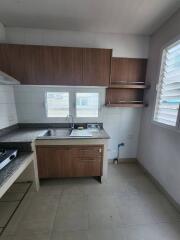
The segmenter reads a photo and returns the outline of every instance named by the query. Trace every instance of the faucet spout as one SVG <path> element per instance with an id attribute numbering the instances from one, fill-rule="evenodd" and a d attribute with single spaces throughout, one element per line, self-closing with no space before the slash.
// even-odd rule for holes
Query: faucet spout
<path id="1" fill-rule="evenodd" d="M 67 120 L 68 118 L 71 125 L 71 129 L 74 129 L 74 120 L 73 115 L 68 115 L 67 118 Z M 71 122 L 70 120 L 71 118 Z"/>

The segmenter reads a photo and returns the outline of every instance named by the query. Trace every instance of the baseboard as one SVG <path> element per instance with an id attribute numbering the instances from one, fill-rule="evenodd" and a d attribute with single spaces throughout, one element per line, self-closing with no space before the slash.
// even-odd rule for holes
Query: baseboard
<path id="1" fill-rule="evenodd" d="M 175 201 L 174 199 L 166 190 L 158 180 L 154 178 L 154 177 L 140 162 L 140 160 L 139 162 L 137 158 L 137 161 L 139 165 L 143 170 L 150 178 L 152 181 L 158 188 L 167 198 L 172 205 L 180 212 L 180 204 Z"/>

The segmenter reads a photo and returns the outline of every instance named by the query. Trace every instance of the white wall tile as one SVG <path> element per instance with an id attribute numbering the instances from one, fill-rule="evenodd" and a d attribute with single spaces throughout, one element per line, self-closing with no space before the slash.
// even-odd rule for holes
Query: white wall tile
<path id="1" fill-rule="evenodd" d="M 13 86 L 1 85 L 0 86 L 0 129 L 13 125 L 17 123 L 17 118 L 15 102 L 14 95 L 14 91 Z"/>

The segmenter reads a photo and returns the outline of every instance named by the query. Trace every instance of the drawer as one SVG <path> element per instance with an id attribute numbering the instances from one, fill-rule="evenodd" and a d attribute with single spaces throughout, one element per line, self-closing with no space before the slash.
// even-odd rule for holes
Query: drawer
<path id="1" fill-rule="evenodd" d="M 71 156 L 75 157 L 84 158 L 84 156 L 87 158 L 93 158 L 94 160 L 95 156 L 97 158 L 101 158 L 103 155 L 103 146 L 89 146 L 81 147 L 83 146 L 79 146 L 77 147 L 72 147 L 70 150 L 72 155 Z"/>
<path id="2" fill-rule="evenodd" d="M 77 162 L 74 158 L 74 173 L 76 177 L 84 177 L 97 176 L 101 176 L 102 174 L 102 163 L 101 159 L 92 159 L 84 158 L 83 160 L 79 159 Z"/>

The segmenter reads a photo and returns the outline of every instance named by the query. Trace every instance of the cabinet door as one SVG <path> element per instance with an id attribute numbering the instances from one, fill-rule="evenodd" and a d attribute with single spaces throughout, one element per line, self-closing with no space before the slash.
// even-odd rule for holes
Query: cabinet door
<path id="1" fill-rule="evenodd" d="M 147 60 L 145 59 L 127 58 L 112 58 L 112 63 L 111 82 L 112 86 L 114 84 L 123 84 L 131 83 L 144 82 L 145 80 L 146 72 L 146 68 Z"/>
<path id="2" fill-rule="evenodd" d="M 61 47 L 60 47 L 53 47 L 52 51 L 53 51 L 54 74 L 54 81 L 56 84 L 67 85 L 82 85 L 82 76 L 83 56 L 83 52 L 82 48 Z"/>
<path id="3" fill-rule="evenodd" d="M 128 59 L 126 58 L 112 58 L 111 75 L 111 84 L 125 83 L 128 82 L 129 78 L 128 77 Z"/>
<path id="4" fill-rule="evenodd" d="M 21 59 L 24 57 L 21 45 L 16 45 L 0 44 L 0 70 L 12 76 L 18 80 L 21 81 L 24 77 L 24 62 L 23 65 Z"/>
<path id="5" fill-rule="evenodd" d="M 75 146 L 70 148 L 70 155 L 73 163 L 74 175 L 76 177 L 96 176 L 102 176 L 102 172 L 103 152 L 103 146 L 100 145 L 96 146 L 92 146 L 88 145 L 90 146 Z"/>
<path id="6" fill-rule="evenodd" d="M 82 85 L 82 72 L 83 50 L 80 48 L 56 47 L 44 46 L 22 45 L 0 44 L 0 56 L 1 54 L 0 63 L 0 69 L 13 76 L 23 84 L 48 85 Z"/>
<path id="7" fill-rule="evenodd" d="M 108 49 L 98 49 L 86 48 L 84 49 L 83 50 L 83 85 L 92 86 L 108 86 L 109 84 L 110 78 L 111 60 L 112 50 Z"/>
<path id="8" fill-rule="evenodd" d="M 133 58 L 128 60 L 129 62 L 129 77 L 128 75 L 129 81 L 136 82 L 145 82 L 146 74 L 146 70 L 147 60 L 145 59 L 133 59 Z"/>
<path id="9" fill-rule="evenodd" d="M 68 175 L 67 172 L 67 167 L 69 167 L 69 173 L 72 173 L 70 168 L 71 164 L 69 162 L 68 155 L 68 151 L 66 147 L 42 146 L 37 146 L 36 150 L 37 152 L 37 157 L 38 167 L 39 177 L 42 178 L 54 178 L 63 177 L 67 175 L 68 176 L 70 176 L 71 174 Z"/>
<path id="10" fill-rule="evenodd" d="M 89 146 L 37 146 L 36 149 L 38 166 L 39 178 L 49 178 L 70 177 L 74 177 L 97 176 L 102 176 L 103 145 Z"/>

